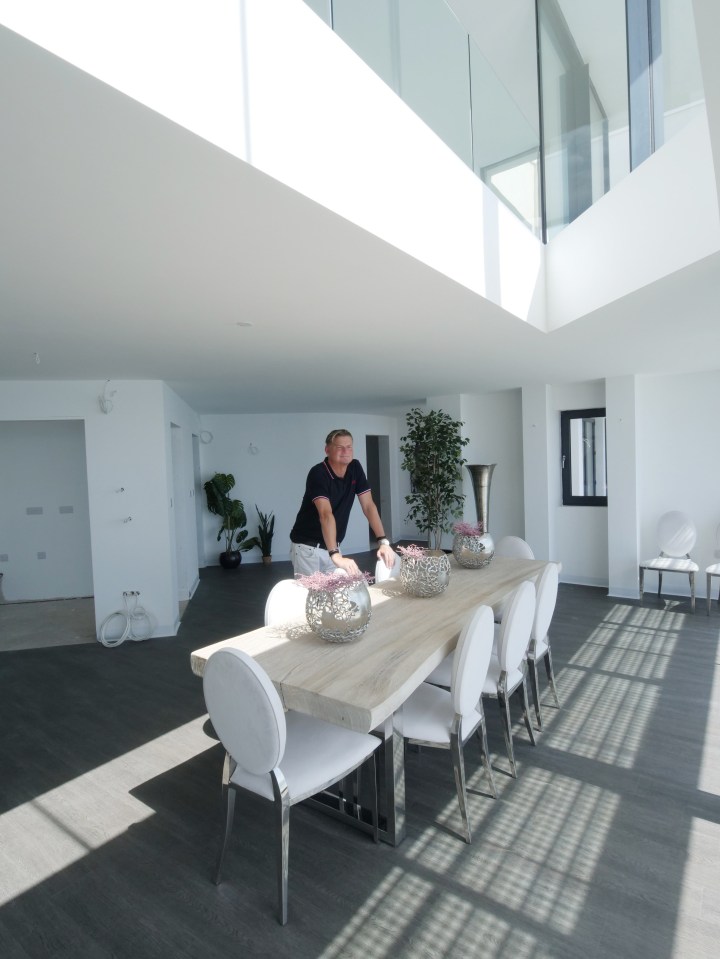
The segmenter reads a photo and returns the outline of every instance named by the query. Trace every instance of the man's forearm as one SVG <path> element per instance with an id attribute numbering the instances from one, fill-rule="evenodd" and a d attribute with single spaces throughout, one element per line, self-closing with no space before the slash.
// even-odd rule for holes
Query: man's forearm
<path id="1" fill-rule="evenodd" d="M 326 549 L 331 549 L 338 548 L 336 524 L 333 513 L 329 513 L 329 515 L 321 516 L 320 519 L 321 529 Z"/>

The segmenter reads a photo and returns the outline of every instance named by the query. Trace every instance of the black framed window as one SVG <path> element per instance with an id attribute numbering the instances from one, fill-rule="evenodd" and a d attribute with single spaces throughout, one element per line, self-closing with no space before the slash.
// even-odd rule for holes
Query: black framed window
<path id="1" fill-rule="evenodd" d="M 563 505 L 584 506 L 607 506 L 606 417 L 605 407 L 579 410 L 561 411 L 561 444 Z"/>

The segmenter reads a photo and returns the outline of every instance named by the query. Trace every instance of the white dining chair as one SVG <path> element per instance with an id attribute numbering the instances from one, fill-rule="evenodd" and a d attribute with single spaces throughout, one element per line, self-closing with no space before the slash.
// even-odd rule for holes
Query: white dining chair
<path id="1" fill-rule="evenodd" d="M 531 548 L 525 540 L 517 536 L 508 535 L 499 539 L 495 546 L 495 557 L 508 558 L 513 558 L 534 559 L 535 557 Z"/>
<path id="2" fill-rule="evenodd" d="M 497 655 L 492 654 L 483 688 L 483 695 L 498 700 L 508 756 L 513 777 L 517 779 L 517 772 L 513 744 L 510 711 L 510 697 L 517 691 L 521 698 L 524 720 L 531 743 L 535 746 L 535 738 L 530 720 L 526 676 L 526 658 L 535 611 L 536 600 L 535 587 L 530 581 L 525 581 L 513 592 L 499 628 L 497 639 Z"/>
<path id="3" fill-rule="evenodd" d="M 265 606 L 264 621 L 264 626 L 275 626 L 298 619 L 303 619 L 305 614 L 305 606 L 308 593 L 307 589 L 299 584 L 295 579 L 284 579 L 275 584 L 268 595 Z"/>
<path id="4" fill-rule="evenodd" d="M 512 535 L 501 537 L 495 547 L 495 557 L 506 558 L 535 559 L 533 551 L 527 542 L 520 537 Z M 507 604 L 507 600 L 501 600 L 493 606 L 493 611 L 495 622 L 500 624 Z"/>
<path id="5" fill-rule="evenodd" d="M 712 578 L 715 576 L 720 577 L 720 562 L 713 563 L 705 568 L 706 577 L 707 615 L 710 616 L 712 596 Z M 716 560 L 720 560 L 720 525 L 716 528 L 714 556 Z M 718 603 L 720 606 L 720 588 L 719 586 L 718 599 Z"/>
<path id="6" fill-rule="evenodd" d="M 554 563 L 550 563 L 544 569 L 536 585 L 536 605 L 527 654 L 527 659 L 531 690 L 536 716 L 538 730 L 542 730 L 542 718 L 538 678 L 538 662 L 544 662 L 549 686 L 557 708 L 560 708 L 554 676 L 549 635 L 549 629 L 556 605 L 558 591 L 559 575 L 558 566 Z"/>
<path id="7" fill-rule="evenodd" d="M 223 771 L 224 831 L 216 867 L 215 883 L 220 884 L 222 866 L 232 828 L 236 792 L 246 790 L 275 804 L 278 841 L 277 859 L 279 922 L 284 925 L 287 921 L 289 837 L 289 807 L 327 789 L 367 762 L 372 780 L 372 833 L 377 843 L 377 793 L 375 773 L 375 752 L 380 743 L 378 738 L 290 710 L 285 714 L 278 692 L 262 667 L 247 654 L 235 648 L 226 647 L 210 655 L 204 671 L 203 688 L 210 719 L 220 740 L 227 751 Z"/>
<path id="8" fill-rule="evenodd" d="M 392 568 L 388 568 L 382 559 L 377 560 L 375 568 L 375 583 L 378 584 L 393 579 L 399 579 L 401 566 L 401 556 L 395 553 L 395 559 Z"/>
<path id="9" fill-rule="evenodd" d="M 477 733 L 481 748 L 482 758 L 493 798 L 497 797 L 489 756 L 481 691 L 491 655 L 493 636 L 492 609 L 488 606 L 479 606 L 472 614 L 462 631 L 455 650 L 450 658 L 452 663 L 449 690 L 425 682 L 414 691 L 403 706 L 403 734 L 407 742 L 417 745 L 450 750 L 458 799 L 466 843 L 472 841 L 467 809 L 467 796 L 463 746 L 473 734 Z"/>
<path id="10" fill-rule="evenodd" d="M 688 575 L 689 579 L 691 599 L 691 611 L 695 613 L 695 575 L 699 570 L 698 564 L 691 559 L 690 553 L 696 543 L 697 533 L 695 525 L 688 515 L 681 511 L 669 511 L 661 516 L 657 528 L 657 538 L 660 550 L 660 554 L 639 564 L 639 592 L 641 602 L 644 594 L 644 573 L 648 569 L 658 572 L 658 596 L 662 595 L 662 575 L 669 572 Z"/>

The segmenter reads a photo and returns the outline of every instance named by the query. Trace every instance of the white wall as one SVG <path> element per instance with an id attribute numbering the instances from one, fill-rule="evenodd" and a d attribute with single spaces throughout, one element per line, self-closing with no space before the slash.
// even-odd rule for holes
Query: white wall
<path id="1" fill-rule="evenodd" d="M 604 380 L 556 387 L 535 385 L 522 390 L 522 423 L 524 463 L 525 521 L 526 537 L 536 556 L 551 558 L 562 563 L 561 581 L 599 586 L 608 585 L 608 555 L 607 507 L 562 506 L 560 411 L 605 406 Z"/>
<path id="2" fill-rule="evenodd" d="M 177 630 L 179 593 L 173 535 L 172 505 L 173 475 L 171 467 L 169 413 L 171 406 L 176 420 L 182 411 L 185 431 L 197 417 L 159 381 L 113 381 L 111 385 L 113 409 L 107 414 L 102 413 L 98 400 L 105 384 L 99 381 L 47 382 L 4 381 L 0 383 L 0 419 L 20 421 L 77 419 L 84 422 L 96 625 L 112 611 L 122 607 L 122 591 L 137 588 L 155 626 L 154 636 L 174 635 Z M 190 486 L 192 482 L 192 457 L 190 453 Z M 192 437 L 188 432 L 187 443 L 192 450 Z M 192 554 L 192 544 L 187 545 L 186 553 Z"/>
<path id="3" fill-rule="evenodd" d="M 639 559 L 657 555 L 656 524 L 662 513 L 675 509 L 686 511 L 698 527 L 698 540 L 692 555 L 702 570 L 697 583 L 697 596 L 706 596 L 704 567 L 715 561 L 713 554 L 715 531 L 720 521 L 720 501 L 717 478 L 720 473 L 720 451 L 712 426 L 712 412 L 720 401 L 720 372 L 636 377 L 638 498 L 640 518 L 639 539 Z M 683 595 L 689 594 L 688 579 L 683 576 L 664 576 L 663 591 Z M 646 590 L 656 590 L 656 582 L 652 574 L 646 574 Z"/>
<path id="4" fill-rule="evenodd" d="M 257 533 L 256 505 L 263 512 L 275 512 L 275 533 L 272 550 L 275 560 L 289 560 L 289 535 L 302 499 L 308 470 L 324 458 L 324 439 L 332 429 L 347 428 L 353 435 L 356 458 L 365 465 L 365 436 L 370 435 L 389 435 L 391 475 L 396 477 L 398 470 L 396 419 L 390 416 L 329 413 L 307 414 L 242 414 L 208 415 L 202 417 L 202 429 L 212 433 L 212 442 L 200 446 L 202 483 L 216 472 L 230 473 L 235 477 L 236 485 L 231 495 L 244 503 L 250 536 Z M 368 526 L 360 509 L 357 505 L 352 511 L 343 549 L 346 554 L 369 549 Z M 204 548 L 206 565 L 216 565 L 223 546 L 216 538 L 220 524 L 204 504 Z M 260 550 L 255 549 L 243 554 L 243 562 L 261 562 Z M 392 490 L 393 516 L 398 516 L 397 491 Z M 399 532 L 386 529 L 387 534 L 397 538 Z"/>
<path id="5" fill-rule="evenodd" d="M 715 174 L 707 120 L 705 115 L 698 117 L 554 238 L 546 250 L 546 287 L 548 328 L 555 329 L 714 253 L 720 248 L 720 217 L 717 200 Z"/>
<path id="6" fill-rule="evenodd" d="M 613 491 L 608 497 L 608 583 L 610 595 L 636 599 L 638 593 L 639 513 L 642 505 L 638 496 L 638 467 L 636 389 L 636 381 L 634 375 L 606 379 L 607 466 L 608 470 L 608 489 Z"/>
<path id="7" fill-rule="evenodd" d="M 608 586 L 608 545 L 607 506 L 563 506 L 562 501 L 560 422 L 560 412 L 566 410 L 606 407 L 604 380 L 553 387 L 550 392 L 550 416 L 548 422 L 548 441 L 549 455 L 547 471 L 551 504 L 551 521 L 555 556 L 562 561 L 561 580 L 565 582 L 597 586 Z"/>
<path id="8" fill-rule="evenodd" d="M 419 408 L 442 410 L 463 424 L 461 435 L 470 441 L 463 451 L 463 456 L 469 464 L 496 464 L 489 495 L 489 531 L 494 538 L 509 534 L 524 535 L 521 391 L 503 391 L 482 395 L 456 395 L 428 397 L 425 403 L 417 404 Z M 407 505 L 404 498 L 410 491 L 410 481 L 408 473 L 399 469 L 402 457 L 398 459 L 399 512 L 395 514 L 402 523 L 399 538 L 425 540 L 426 534 L 420 533 L 415 526 L 407 521 Z M 464 468 L 461 492 L 465 495 L 463 518 L 471 523 L 477 519 L 471 477 Z M 405 411 L 398 411 L 398 438 L 406 433 Z M 452 534 L 445 534 L 442 547 L 449 549 L 452 544 Z"/>
<path id="9" fill-rule="evenodd" d="M 463 453 L 469 464 L 496 464 L 491 482 L 489 498 L 489 531 L 496 541 L 504 535 L 524 536 L 524 507 L 521 390 L 512 390 L 481 395 L 462 395 L 462 418 L 465 424 L 464 433 L 470 440 Z M 463 470 L 463 491 L 466 496 L 465 517 L 471 523 L 476 517 L 476 513 L 471 479 L 468 470 Z"/>
<path id="10" fill-rule="evenodd" d="M 219 146 L 524 319 L 544 325 L 543 298 L 537 292 L 543 281 L 543 245 L 404 102 L 301 0 L 218 0 L 211 4 L 191 0 L 105 0 L 101 5 L 92 0 L 0 0 L 0 22 Z"/>
<path id="11" fill-rule="evenodd" d="M 3 594 L 7 601 L 24 601 L 93 596 L 93 588 L 84 426 L 81 420 L 0 422 L 0 571 L 3 575 Z"/>

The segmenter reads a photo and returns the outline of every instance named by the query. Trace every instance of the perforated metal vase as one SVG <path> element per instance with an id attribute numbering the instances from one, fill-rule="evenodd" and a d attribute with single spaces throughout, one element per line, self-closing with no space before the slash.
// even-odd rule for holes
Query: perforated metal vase
<path id="1" fill-rule="evenodd" d="M 450 575 L 450 567 L 449 558 L 442 550 L 431 550 L 421 557 L 409 557 L 403 556 L 401 562 L 400 581 L 406 592 L 418 597 L 430 597 L 441 593 L 448 587 Z"/>
<path id="2" fill-rule="evenodd" d="M 306 616 L 308 624 L 313 631 L 326 641 L 336 643 L 348 642 L 357 638 L 366 630 L 371 618 L 371 604 L 370 595 L 365 582 L 355 582 L 328 590 L 309 590 L 306 602 Z"/>

